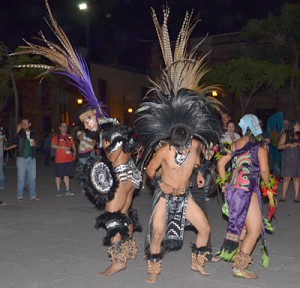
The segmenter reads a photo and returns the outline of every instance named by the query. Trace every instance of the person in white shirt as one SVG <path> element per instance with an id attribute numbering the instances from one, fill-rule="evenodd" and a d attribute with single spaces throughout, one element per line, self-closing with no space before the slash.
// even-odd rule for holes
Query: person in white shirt
<path id="1" fill-rule="evenodd" d="M 227 125 L 227 132 L 226 132 L 222 134 L 221 142 L 223 143 L 228 142 L 226 143 L 231 143 L 235 141 L 240 138 L 240 135 L 238 133 L 234 132 L 235 128 L 235 124 L 231 121 L 229 121 Z"/>

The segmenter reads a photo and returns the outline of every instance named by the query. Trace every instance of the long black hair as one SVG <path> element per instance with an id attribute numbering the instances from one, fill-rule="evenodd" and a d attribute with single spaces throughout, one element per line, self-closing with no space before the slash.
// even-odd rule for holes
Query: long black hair
<path id="1" fill-rule="evenodd" d="M 249 137 L 249 142 L 255 144 L 260 145 L 258 146 L 262 148 L 266 147 L 266 145 L 264 141 L 264 139 L 262 134 L 256 135 L 258 136 L 254 136 L 249 128 L 248 128 L 245 134 L 245 135 Z"/>
<path id="2" fill-rule="evenodd" d="M 297 120 L 291 120 L 293 121 L 289 121 L 289 123 L 286 129 L 285 128 L 286 135 L 286 139 L 295 139 L 295 138 L 297 134 L 299 137 L 299 132 L 294 133 L 294 126 L 298 123 L 300 122 Z"/>

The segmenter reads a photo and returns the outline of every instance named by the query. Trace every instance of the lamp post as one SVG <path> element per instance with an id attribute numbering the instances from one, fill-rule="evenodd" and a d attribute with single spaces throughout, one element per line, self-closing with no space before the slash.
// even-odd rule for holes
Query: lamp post
<path id="1" fill-rule="evenodd" d="M 217 97 L 219 95 L 218 92 L 219 91 L 213 90 L 212 92 L 212 96 L 215 97 Z"/>
<path id="2" fill-rule="evenodd" d="M 86 27 L 85 36 L 86 44 L 85 42 L 86 54 L 86 62 L 89 63 L 90 53 L 90 47 L 89 24 L 90 26 L 89 19 L 89 14 L 88 16 L 89 11 L 89 7 L 87 2 L 82 2 L 78 4 L 78 6 L 79 10 L 84 12 L 86 15 L 85 14 Z"/>

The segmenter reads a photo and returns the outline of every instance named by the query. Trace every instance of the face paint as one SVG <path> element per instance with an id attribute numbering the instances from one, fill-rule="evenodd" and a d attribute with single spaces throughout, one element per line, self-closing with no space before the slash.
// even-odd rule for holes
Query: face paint
<path id="1" fill-rule="evenodd" d="M 94 111 L 88 111 L 84 113 L 83 113 L 79 118 L 84 125 L 87 130 L 93 131 L 97 131 L 98 129 L 98 125 L 97 121 L 96 116 L 93 112 Z"/>
<path id="2" fill-rule="evenodd" d="M 191 139 L 188 143 L 183 146 L 179 147 L 175 147 L 176 150 L 175 153 L 174 161 L 177 166 L 181 166 L 186 160 L 188 157 L 189 156 L 192 142 L 192 140 Z"/>

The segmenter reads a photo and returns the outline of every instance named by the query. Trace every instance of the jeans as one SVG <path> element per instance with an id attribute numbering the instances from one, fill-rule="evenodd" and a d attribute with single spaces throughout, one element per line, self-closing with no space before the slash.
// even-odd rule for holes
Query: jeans
<path id="1" fill-rule="evenodd" d="M 78 157 L 78 161 L 80 165 L 79 167 L 80 175 L 80 187 L 82 192 L 84 190 L 86 174 L 86 167 L 89 159 L 89 155 L 88 157 L 81 157 L 83 158 Z"/>
<path id="2" fill-rule="evenodd" d="M 26 159 L 22 157 L 17 157 L 17 197 L 18 199 L 23 198 L 23 193 L 24 185 L 28 185 L 30 199 L 32 199 L 36 198 L 36 159 L 31 157 L 29 157 Z M 25 182 L 26 179 L 26 184 Z"/>
<path id="3" fill-rule="evenodd" d="M 4 175 L 3 171 L 4 163 L 4 158 L 2 157 L 0 157 L 0 189 L 5 187 L 4 182 Z"/>

